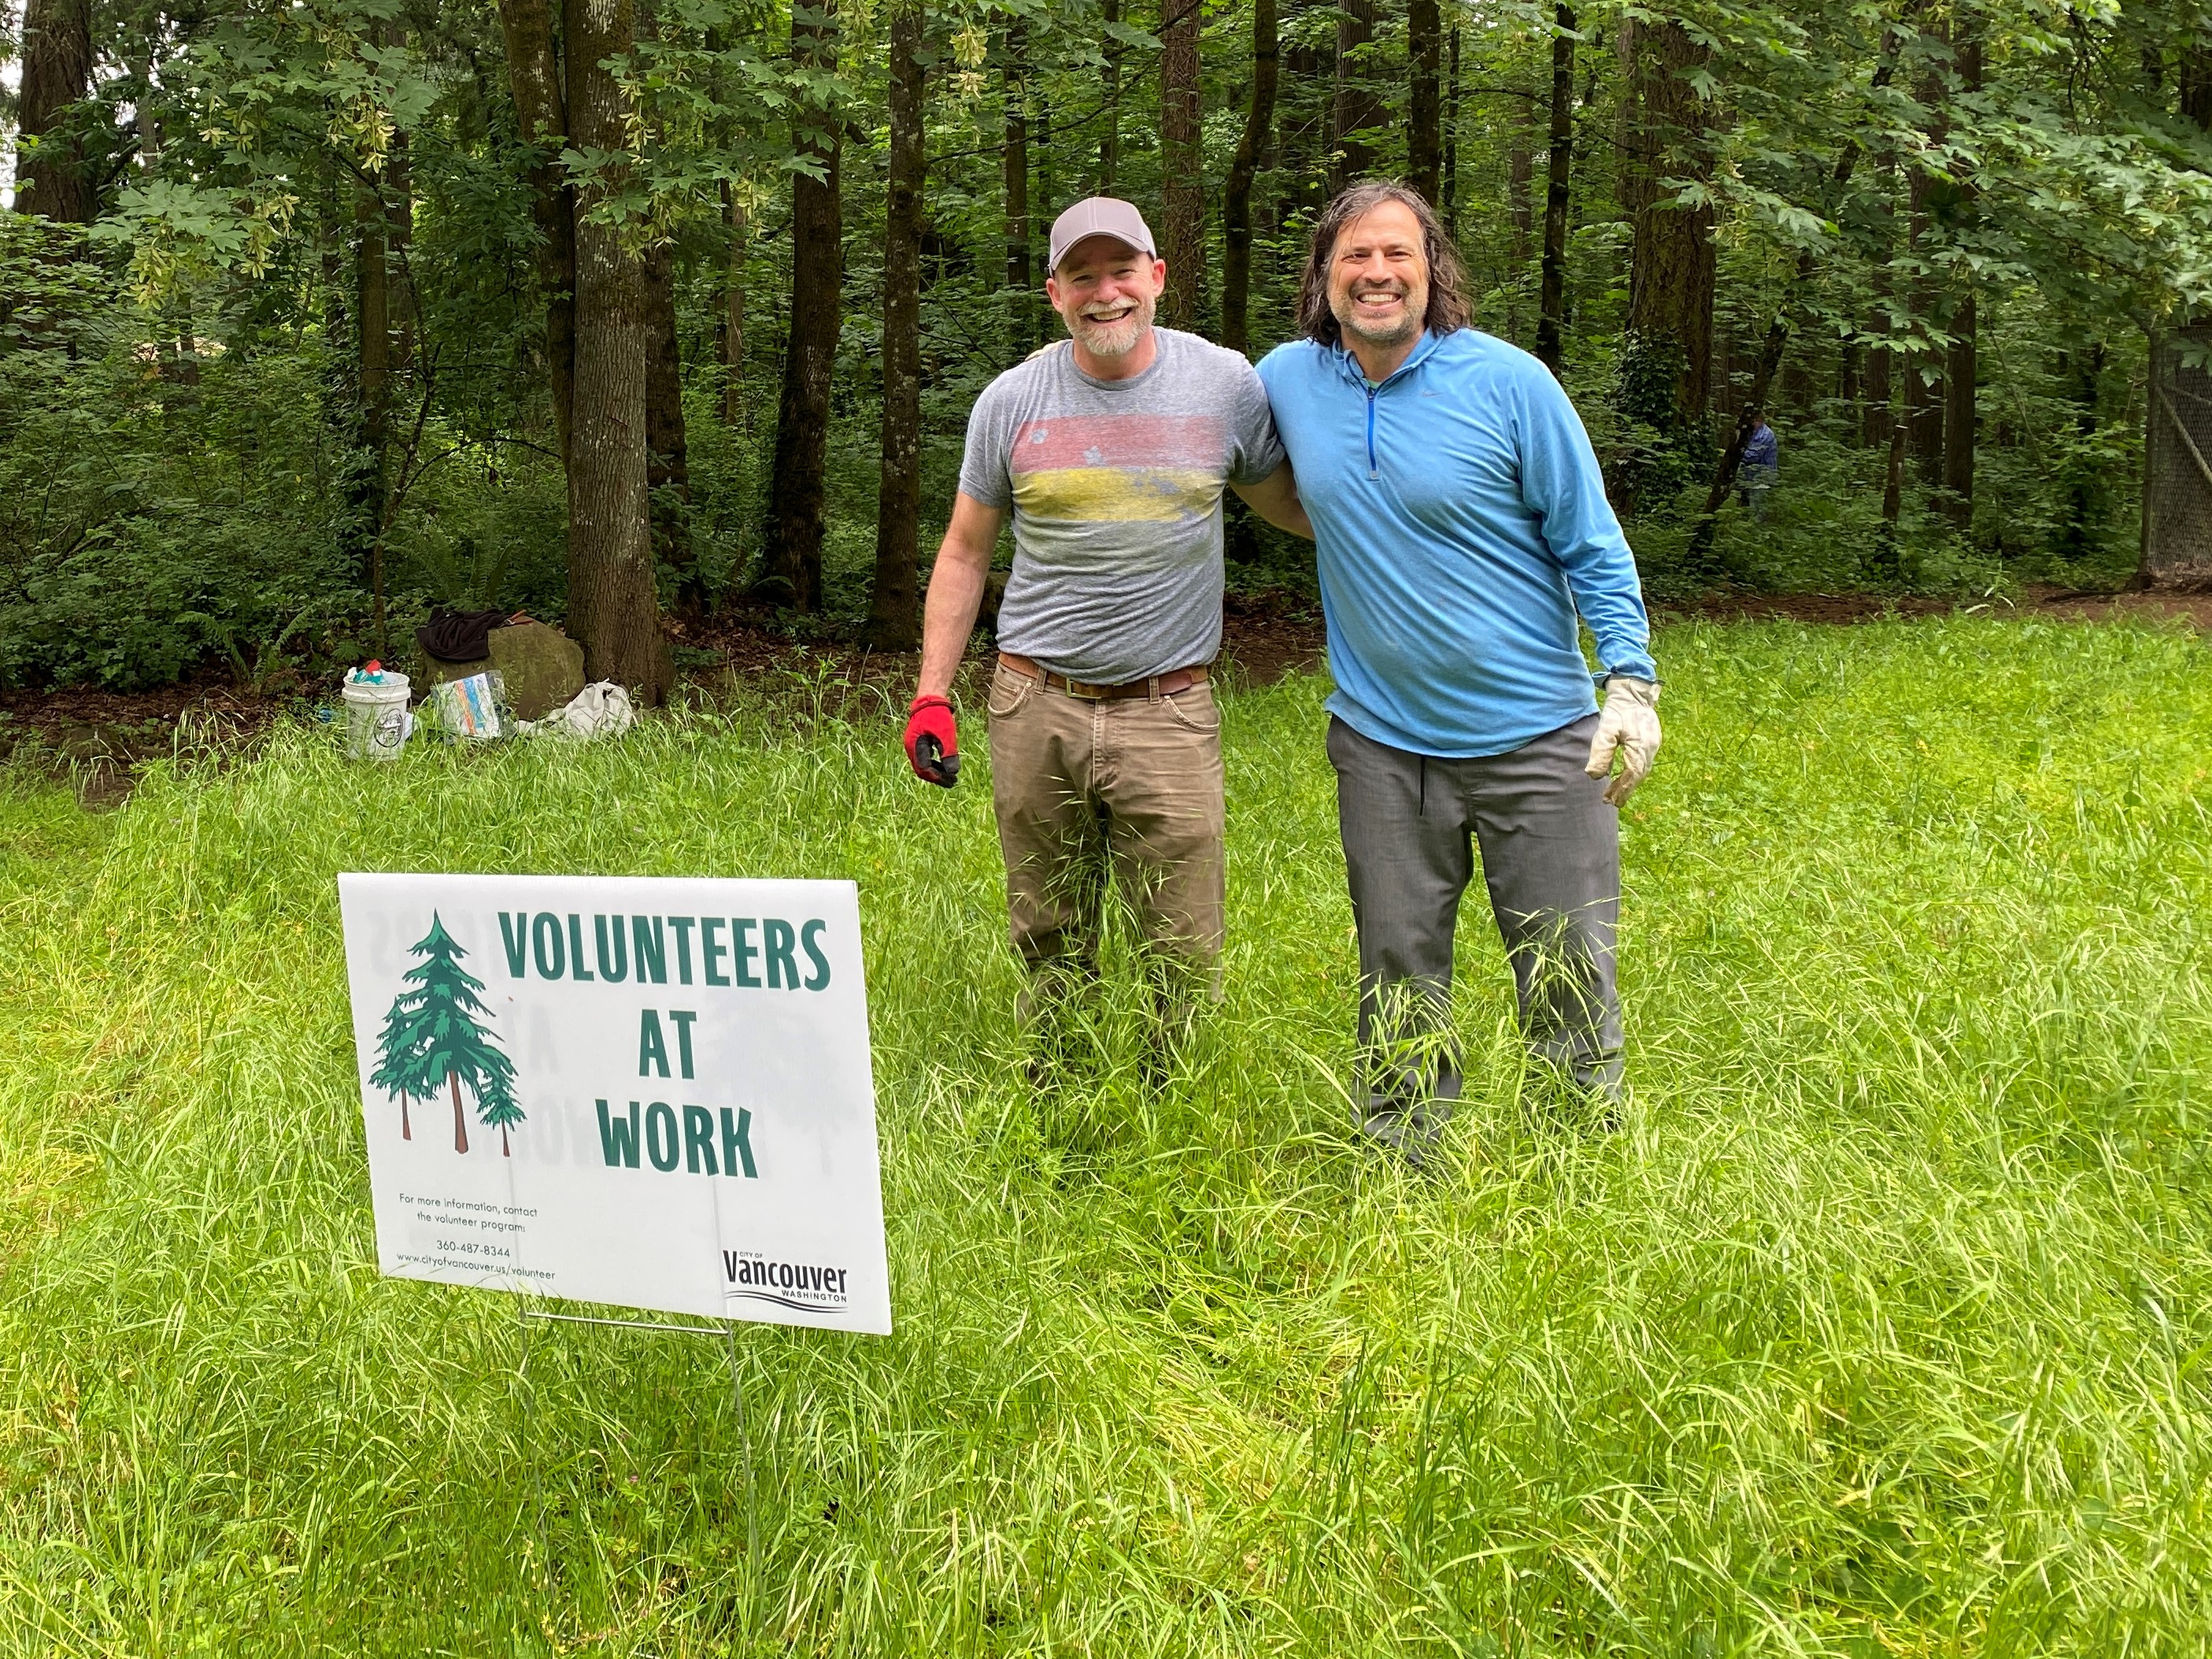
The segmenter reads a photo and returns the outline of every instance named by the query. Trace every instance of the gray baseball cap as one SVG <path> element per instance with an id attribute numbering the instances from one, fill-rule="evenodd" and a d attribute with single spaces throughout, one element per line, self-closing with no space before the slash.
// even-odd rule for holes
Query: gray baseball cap
<path id="1" fill-rule="evenodd" d="M 1066 253 L 1080 241 L 1095 235 L 1107 235 L 1152 258 L 1158 258 L 1152 234 L 1139 210 L 1128 202 L 1112 198 L 1093 197 L 1074 204 L 1054 220 L 1050 234 L 1048 274 L 1054 273 Z"/>

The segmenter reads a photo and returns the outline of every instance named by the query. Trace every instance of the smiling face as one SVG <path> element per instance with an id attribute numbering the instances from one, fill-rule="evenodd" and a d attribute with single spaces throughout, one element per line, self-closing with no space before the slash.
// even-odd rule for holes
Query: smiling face
<path id="1" fill-rule="evenodd" d="M 1328 282 L 1330 307 L 1351 343 L 1386 349 L 1407 343 L 1420 336 L 1428 307 L 1428 267 L 1421 225 L 1412 210 L 1400 202 L 1385 201 L 1340 231 L 1331 253 Z"/>
<path id="2" fill-rule="evenodd" d="M 1152 323 L 1165 276 L 1165 264 L 1109 236 L 1093 236 L 1069 249 L 1046 284 L 1048 300 L 1063 318 L 1075 343 L 1091 354 L 1109 359 L 1124 357 L 1139 344 Z"/>

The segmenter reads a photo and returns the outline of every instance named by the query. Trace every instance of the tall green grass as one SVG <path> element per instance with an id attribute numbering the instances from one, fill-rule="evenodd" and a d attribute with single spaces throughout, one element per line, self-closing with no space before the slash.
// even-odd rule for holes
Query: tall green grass
<path id="1" fill-rule="evenodd" d="M 2203 1654 L 2212 1650 L 2212 1227 L 2205 1146 L 2212 1060 L 2212 713 L 2201 645 L 2178 633 L 1957 620 L 1850 629 L 1694 625 L 1663 635 L 1668 750 L 1626 822 L 1631 1105 L 1620 1133 L 1588 1136 L 1524 1094 L 1502 960 L 1477 897 L 1466 913 L 1459 993 L 1470 1082 L 1442 1180 L 1410 1179 L 1355 1148 L 1346 1102 L 1355 972 L 1316 681 L 1228 700 L 1232 928 L 1226 1005 L 1166 1089 L 1147 1093 L 1115 1017 L 1086 1073 L 1046 1101 L 1024 1087 L 983 764 L 950 795 L 907 778 L 888 723 L 819 694 L 648 722 L 618 745 L 344 763 L 320 732 L 289 729 L 237 764 L 156 771 L 109 817 L 18 774 L 0 811 L 0 1644 L 21 1654 Z M 528 1387 L 510 1300 L 376 1275 L 332 877 L 370 868 L 853 876 L 863 892 L 897 1333 L 884 1341 L 754 1327 L 740 1331 L 761 1549 L 749 1552 L 740 1440 L 714 1344 L 576 1327 L 533 1332 Z"/>

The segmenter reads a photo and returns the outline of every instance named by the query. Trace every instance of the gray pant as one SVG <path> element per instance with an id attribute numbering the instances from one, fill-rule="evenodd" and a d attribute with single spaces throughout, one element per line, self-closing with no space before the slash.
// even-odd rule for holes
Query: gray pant
<path id="1" fill-rule="evenodd" d="M 1621 1022 L 1615 981 L 1615 945 L 1620 894 L 1618 811 L 1602 799 L 1603 783 L 1583 774 L 1597 717 L 1591 714 L 1505 754 L 1468 760 L 1426 757 L 1387 746 L 1332 719 L 1327 750 L 1338 775 L 1340 823 L 1360 951 L 1359 1031 L 1370 1131 L 1395 1143 L 1403 1133 L 1431 1134 L 1461 1091 L 1461 1064 L 1449 1031 L 1454 937 L 1460 899 L 1474 871 L 1470 837 L 1479 845 L 1486 884 L 1514 972 L 1522 1025 L 1534 1055 L 1583 1089 L 1614 1095 L 1620 1079 Z"/>

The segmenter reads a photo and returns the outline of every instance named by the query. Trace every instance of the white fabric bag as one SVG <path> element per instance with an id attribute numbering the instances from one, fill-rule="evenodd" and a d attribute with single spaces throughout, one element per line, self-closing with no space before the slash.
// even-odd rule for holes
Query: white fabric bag
<path id="1" fill-rule="evenodd" d="M 588 684 L 571 701 L 542 724 L 551 734 L 587 739 L 621 735 L 634 724 L 635 714 L 626 690 L 614 682 L 604 681 Z"/>

